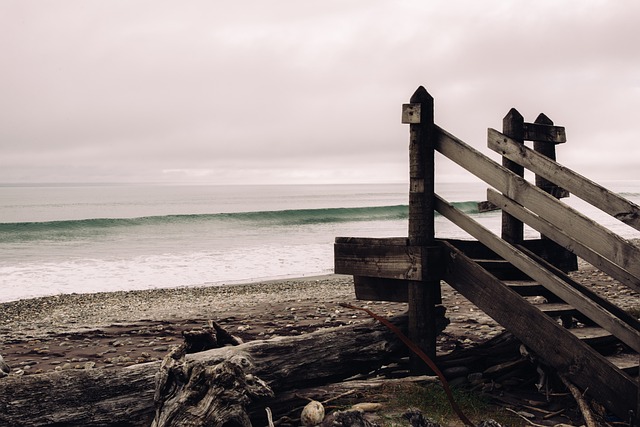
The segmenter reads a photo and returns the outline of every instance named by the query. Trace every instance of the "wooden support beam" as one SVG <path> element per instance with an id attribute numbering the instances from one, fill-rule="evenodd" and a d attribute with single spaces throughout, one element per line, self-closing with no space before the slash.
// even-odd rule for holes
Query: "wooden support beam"
<path id="1" fill-rule="evenodd" d="M 557 140 L 566 141 L 566 137 L 564 134 L 564 128 L 562 128 L 562 138 L 549 140 L 532 139 L 534 151 L 556 162 L 556 148 Z M 569 192 L 549 181 L 539 174 L 535 174 L 535 180 L 536 186 L 540 188 L 544 191 L 559 199 L 562 198 L 569 197 Z M 541 113 L 537 118 L 533 125 L 543 128 L 555 128 L 553 125 L 553 121 L 545 115 Z"/>
<path id="2" fill-rule="evenodd" d="M 409 160 L 410 172 L 408 236 L 411 246 L 431 246 L 435 237 L 434 204 L 435 155 L 434 148 L 434 99 L 421 85 L 410 99 L 411 105 L 420 107 L 413 110 L 419 112 L 421 118 L 409 120 L 410 126 Z M 409 338 L 431 358 L 435 358 L 436 350 L 436 305 L 441 302 L 440 280 L 428 281 L 409 281 L 408 291 Z M 412 354 L 410 362 L 411 369 L 414 374 L 427 372 L 427 365 L 418 357 Z M 420 262 L 426 264 L 426 260 Z"/>
<path id="3" fill-rule="evenodd" d="M 559 134 L 549 135 L 534 135 L 533 142 L 534 151 L 554 161 L 556 160 L 556 141 L 565 142 L 566 138 L 563 128 L 553 126 L 553 121 L 545 115 L 541 113 L 536 119 L 533 125 L 547 130 L 554 128 L 561 130 L 561 138 L 550 138 Z M 558 199 L 569 197 L 569 192 L 557 185 L 536 174 L 535 179 L 536 186 L 554 197 Z M 558 251 L 563 259 L 572 261 L 572 266 L 571 270 L 578 270 L 577 259 L 575 255 L 566 250 L 543 234 L 541 234 L 541 239 L 547 241 L 549 246 L 556 246 L 555 250 Z"/>
<path id="4" fill-rule="evenodd" d="M 493 129 L 488 129 L 488 147 L 502 155 L 520 164 L 528 169 L 554 183 L 562 183 L 563 187 L 573 194 L 637 230 L 640 230 L 640 207 L 583 176 L 532 150 L 503 134 Z"/>
<path id="5" fill-rule="evenodd" d="M 515 141 L 524 146 L 524 117 L 513 107 L 503 119 L 503 133 L 511 137 Z M 523 223 L 505 212 L 502 212 L 502 230 L 501 234 L 503 239 L 513 244 L 521 244 L 524 239 L 524 228 Z M 507 157 L 502 157 L 502 166 L 521 177 L 524 177 L 524 168 Z"/>

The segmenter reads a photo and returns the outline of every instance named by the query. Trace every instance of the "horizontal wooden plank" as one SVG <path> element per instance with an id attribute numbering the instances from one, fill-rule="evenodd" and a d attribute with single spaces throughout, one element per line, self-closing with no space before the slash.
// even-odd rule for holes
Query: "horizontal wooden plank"
<path id="1" fill-rule="evenodd" d="M 428 247 L 385 244 L 385 239 L 372 239 L 360 238 L 347 243 L 334 243 L 334 268 L 336 274 L 346 274 L 350 275 L 419 281 L 428 280 L 439 280 L 441 265 L 440 249 L 438 246 Z"/>
<path id="2" fill-rule="evenodd" d="M 505 285 L 506 285 L 517 293 L 522 296 L 535 296 L 552 297 L 555 295 L 541 285 L 536 282 L 529 280 L 518 280 L 514 281 L 510 280 L 508 281 L 504 281 Z"/>
<path id="3" fill-rule="evenodd" d="M 640 280 L 624 269 L 583 244 L 567 235 L 565 231 L 557 227 L 531 212 L 512 200 L 491 189 L 487 189 L 487 198 L 511 215 L 530 226 L 558 244 L 569 250 L 609 275 L 637 292 L 640 292 Z"/>
<path id="4" fill-rule="evenodd" d="M 335 243 L 348 244 L 373 245 L 403 246 L 409 246 L 409 239 L 406 237 L 377 238 L 350 237 L 335 237 Z"/>
<path id="5" fill-rule="evenodd" d="M 435 146 L 438 151 L 492 186 L 510 198 L 536 213 L 544 216 L 546 220 L 565 231 L 584 245 L 591 248 L 637 277 L 640 277 L 640 249 L 621 237 L 611 232 L 594 221 L 531 184 L 440 128 L 437 128 L 437 140 Z"/>
<path id="6" fill-rule="evenodd" d="M 545 268 L 541 268 L 539 264 L 521 251 L 500 238 L 438 196 L 435 196 L 435 206 L 437 211 L 515 266 L 523 272 L 559 297 L 564 301 L 573 306 L 584 315 L 598 324 L 635 350 L 640 352 L 640 331 L 625 323 L 569 285 Z"/>
<path id="7" fill-rule="evenodd" d="M 573 328 L 567 329 L 580 340 L 593 345 L 600 343 L 613 341 L 615 339 L 611 333 L 604 329 L 599 327 L 582 327 L 578 328 Z"/>
<path id="8" fill-rule="evenodd" d="M 639 369 L 639 364 L 640 356 L 636 353 L 620 353 L 622 354 L 611 355 L 606 357 L 612 364 L 625 372 L 630 375 L 637 376 Z"/>
<path id="9" fill-rule="evenodd" d="M 501 133 L 493 129 L 488 129 L 488 144 L 489 148 L 552 182 L 561 186 L 578 197 L 609 214 L 637 230 L 640 230 L 640 207 L 583 176 L 534 151 Z"/>
<path id="10" fill-rule="evenodd" d="M 334 268 L 336 274 L 345 274 L 357 276 L 362 276 L 409 280 L 422 280 L 423 275 L 422 268 L 422 247 L 370 244 L 353 244 L 335 243 L 334 248 Z"/>
<path id="11" fill-rule="evenodd" d="M 542 304 L 535 304 L 533 305 L 544 313 L 551 317 L 556 317 L 569 314 L 574 314 L 579 312 L 569 304 L 559 303 L 544 303 Z"/>
<path id="12" fill-rule="evenodd" d="M 373 301 L 408 302 L 408 287 L 409 281 L 405 280 L 380 278 L 374 277 L 354 276 L 354 285 L 356 298 L 360 300 Z"/>
<path id="13" fill-rule="evenodd" d="M 537 123 L 523 123 L 523 139 L 527 141 L 547 142 L 556 144 L 565 143 L 566 141 L 566 135 L 565 128 L 561 126 L 548 125 Z"/>
<path id="14" fill-rule="evenodd" d="M 619 370 L 593 349 L 584 344 L 570 332 L 533 306 L 475 263 L 456 248 L 443 242 L 447 264 L 443 277 L 446 282 L 495 320 L 506 328 L 527 346 L 534 350 L 541 358 L 560 372 L 568 376 L 570 380 L 601 402 L 619 416 L 625 416 L 630 408 L 635 408 L 638 387 L 630 377 Z"/>

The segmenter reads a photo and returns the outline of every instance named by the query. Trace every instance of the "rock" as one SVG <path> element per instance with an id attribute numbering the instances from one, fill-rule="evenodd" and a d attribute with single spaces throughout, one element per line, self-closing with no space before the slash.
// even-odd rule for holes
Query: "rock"
<path id="1" fill-rule="evenodd" d="M 319 425 L 323 421 L 325 414 L 324 406 L 319 402 L 311 400 L 303 409 L 300 417 L 302 425 L 309 427 Z"/>

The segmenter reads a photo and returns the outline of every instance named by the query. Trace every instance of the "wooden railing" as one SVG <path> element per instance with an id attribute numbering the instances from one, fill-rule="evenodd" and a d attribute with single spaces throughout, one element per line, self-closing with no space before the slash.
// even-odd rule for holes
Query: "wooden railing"
<path id="1" fill-rule="evenodd" d="M 444 130 L 437 127 L 436 150 L 478 177 L 499 191 L 489 189 L 487 193 L 488 200 L 492 203 L 610 275 L 635 291 L 640 293 L 640 248 L 614 233 L 512 172 L 501 166 Z M 607 213 L 640 231 L 640 207 L 523 145 L 494 130 L 489 128 L 489 147 L 509 157 L 512 161 L 523 165 L 553 182 L 562 182 L 562 187 Z"/>
<path id="2" fill-rule="evenodd" d="M 555 145 L 566 141 L 565 130 L 542 114 L 532 123 L 527 123 L 514 108 L 503 119 L 503 132 L 488 129 L 488 147 L 503 156 L 501 165 L 433 123 L 433 99 L 421 86 L 403 108 L 403 123 L 410 124 L 410 168 L 408 237 L 383 239 L 337 237 L 335 245 L 335 273 L 353 274 L 357 297 L 361 299 L 400 301 L 408 302 L 410 338 L 430 356 L 435 356 L 436 316 L 441 312 L 440 281 L 444 280 L 540 354 L 552 366 L 562 369 L 573 366 L 572 378 L 584 388 L 589 388 L 617 414 L 639 413 L 638 385 L 608 359 L 587 346 L 561 325 L 532 306 L 501 279 L 519 275 L 536 282 L 573 309 L 611 334 L 635 352 L 640 353 L 640 321 L 565 274 L 577 268 L 577 257 L 582 258 L 635 292 L 640 292 L 640 248 L 562 202 L 560 198 L 573 194 L 635 229 L 640 231 L 640 207 L 556 162 Z M 501 236 L 496 235 L 435 193 L 434 152 L 440 153 L 489 185 L 487 200 L 503 211 Z M 437 211 L 477 240 L 464 242 L 435 238 L 434 219 Z M 541 239 L 524 240 L 523 224 L 541 232 Z M 524 179 L 525 168 L 536 174 L 535 186 Z M 524 141 L 533 141 L 534 149 L 526 147 Z M 413 358 L 412 369 L 417 370 L 419 361 Z"/>

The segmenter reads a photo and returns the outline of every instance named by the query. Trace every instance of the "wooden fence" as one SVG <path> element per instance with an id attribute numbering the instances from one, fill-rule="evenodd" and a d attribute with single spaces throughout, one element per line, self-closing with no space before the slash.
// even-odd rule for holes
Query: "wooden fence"
<path id="1" fill-rule="evenodd" d="M 640 321 L 583 285 L 572 280 L 566 273 L 577 269 L 576 257 L 580 257 L 636 292 L 640 292 L 640 249 L 559 200 L 572 194 L 640 231 L 640 207 L 556 162 L 554 145 L 566 142 L 565 130 L 543 114 L 530 124 L 513 108 L 504 119 L 502 132 L 488 129 L 488 146 L 502 156 L 502 164 L 497 163 L 435 124 L 433 98 L 421 86 L 403 107 L 403 122 L 410 125 L 410 171 L 408 237 L 381 239 L 337 237 L 335 244 L 335 273 L 353 274 L 357 297 L 366 300 L 408 301 L 410 338 L 435 358 L 436 318 L 441 301 L 440 282 L 445 281 L 515 335 L 548 363 L 621 417 L 628 417 L 629 410 L 638 415 L 638 365 L 640 349 Z M 497 236 L 434 192 L 434 152 L 442 154 L 488 184 L 487 200 L 503 211 L 501 236 Z M 434 219 L 436 211 L 477 239 L 468 242 L 435 238 Z M 604 356 L 587 344 L 595 338 L 606 336 L 618 340 L 622 351 L 613 356 Z M 523 297 L 534 288 L 547 295 L 553 295 L 555 304 L 546 308 L 532 305 Z M 541 239 L 524 240 L 523 223 L 540 232 Z M 587 326 L 578 328 L 573 321 L 558 323 L 553 317 L 581 319 Z M 536 175 L 535 185 L 523 179 L 525 167 Z M 412 369 L 420 370 L 420 361 L 412 358 Z M 533 149 L 526 147 L 524 141 L 533 141 Z"/>

